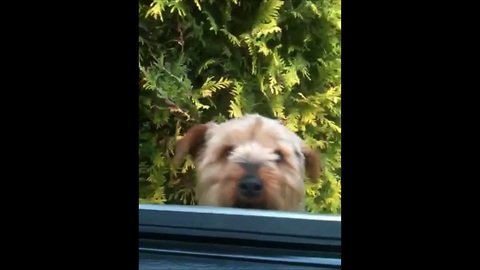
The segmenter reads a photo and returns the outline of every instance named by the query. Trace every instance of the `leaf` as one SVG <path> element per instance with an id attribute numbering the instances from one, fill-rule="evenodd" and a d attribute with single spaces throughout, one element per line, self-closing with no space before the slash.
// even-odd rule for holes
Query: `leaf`
<path id="1" fill-rule="evenodd" d="M 211 97 L 213 93 L 219 90 L 227 88 L 231 83 L 231 81 L 225 78 L 221 77 L 218 81 L 214 81 L 212 77 L 208 77 L 202 86 L 200 90 L 201 96 L 204 97 Z"/>
<path id="2" fill-rule="evenodd" d="M 227 29 L 223 28 L 219 30 L 226 35 L 231 43 L 237 47 L 239 47 L 241 44 L 240 40 L 235 36 L 228 31 Z"/>
<path id="3" fill-rule="evenodd" d="M 207 11 L 205 10 L 201 12 L 206 15 L 207 20 L 210 24 L 211 27 L 208 29 L 214 31 L 216 34 L 219 29 L 219 27 L 215 21 L 215 18 Z"/>
<path id="4" fill-rule="evenodd" d="M 163 23 L 163 18 L 162 13 L 164 12 L 167 0 L 153 0 L 153 1 L 150 5 L 151 8 L 147 11 L 146 16 L 154 16 L 152 17 L 156 19 L 160 18 L 160 19 Z"/>
<path id="5" fill-rule="evenodd" d="M 230 111 L 230 117 L 238 118 L 239 117 L 243 116 L 243 114 L 239 106 L 232 101 L 230 103 L 230 108 L 229 113 Z"/>
<path id="6" fill-rule="evenodd" d="M 200 4 L 200 1 L 203 1 L 201 0 L 194 0 L 195 4 L 200 12 L 201 10 L 202 12 L 202 8 Z"/>
<path id="7" fill-rule="evenodd" d="M 282 6 L 283 6 L 284 2 L 280 0 L 263 0 L 259 8 L 257 15 L 256 21 L 256 25 L 260 24 L 261 23 L 269 23 L 269 22 L 277 20 L 279 16 L 279 11 Z"/>
<path id="8" fill-rule="evenodd" d="M 158 204 L 165 204 L 163 203 L 167 200 L 166 199 L 164 195 L 164 191 L 162 187 L 159 187 L 155 192 L 150 201 L 153 203 Z"/>

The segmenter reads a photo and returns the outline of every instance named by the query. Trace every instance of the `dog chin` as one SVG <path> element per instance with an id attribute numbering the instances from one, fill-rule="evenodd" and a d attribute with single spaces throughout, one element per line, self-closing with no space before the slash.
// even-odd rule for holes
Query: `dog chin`
<path id="1" fill-rule="evenodd" d="M 262 203 L 258 202 L 245 201 L 241 200 L 237 200 L 233 205 L 234 208 L 248 209 L 267 210 L 268 210 Z"/>

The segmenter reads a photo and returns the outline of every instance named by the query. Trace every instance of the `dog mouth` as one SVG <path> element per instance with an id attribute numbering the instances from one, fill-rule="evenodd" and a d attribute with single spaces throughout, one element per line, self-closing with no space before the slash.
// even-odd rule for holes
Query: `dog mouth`
<path id="1" fill-rule="evenodd" d="M 259 203 L 252 202 L 236 201 L 233 206 L 234 208 L 249 209 L 266 210 L 268 209 L 263 205 Z"/>

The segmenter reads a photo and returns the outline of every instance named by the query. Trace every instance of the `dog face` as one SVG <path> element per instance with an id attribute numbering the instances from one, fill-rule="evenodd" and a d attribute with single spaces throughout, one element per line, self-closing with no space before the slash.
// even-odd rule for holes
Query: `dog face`
<path id="1" fill-rule="evenodd" d="M 318 155 L 312 150 L 307 148 L 301 138 L 277 121 L 255 114 L 235 119 L 219 124 L 212 123 L 196 125 L 189 130 L 182 139 L 177 141 L 176 148 L 175 162 L 180 162 L 188 153 L 192 156 L 197 172 L 196 197 L 199 205 L 293 211 L 303 211 L 305 190 L 304 183 L 305 175 L 314 181 L 318 178 L 319 170 Z"/>

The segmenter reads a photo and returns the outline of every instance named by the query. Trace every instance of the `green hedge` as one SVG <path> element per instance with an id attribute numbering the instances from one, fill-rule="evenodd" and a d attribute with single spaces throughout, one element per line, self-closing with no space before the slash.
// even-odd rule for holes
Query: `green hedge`
<path id="1" fill-rule="evenodd" d="M 310 146 L 321 149 L 323 172 L 318 184 L 307 184 L 307 211 L 315 213 L 341 213 L 341 47 L 340 0 L 305 1 L 301 0 L 284 1 L 274 0 L 156 0 L 139 2 L 139 18 L 140 117 L 139 168 L 140 202 L 179 204 L 195 204 L 194 183 L 195 175 L 190 158 L 180 169 L 171 165 L 175 139 L 196 123 L 211 121 L 221 122 L 246 113 L 257 113 L 274 118 L 282 119 L 289 128 L 305 139 Z"/>

